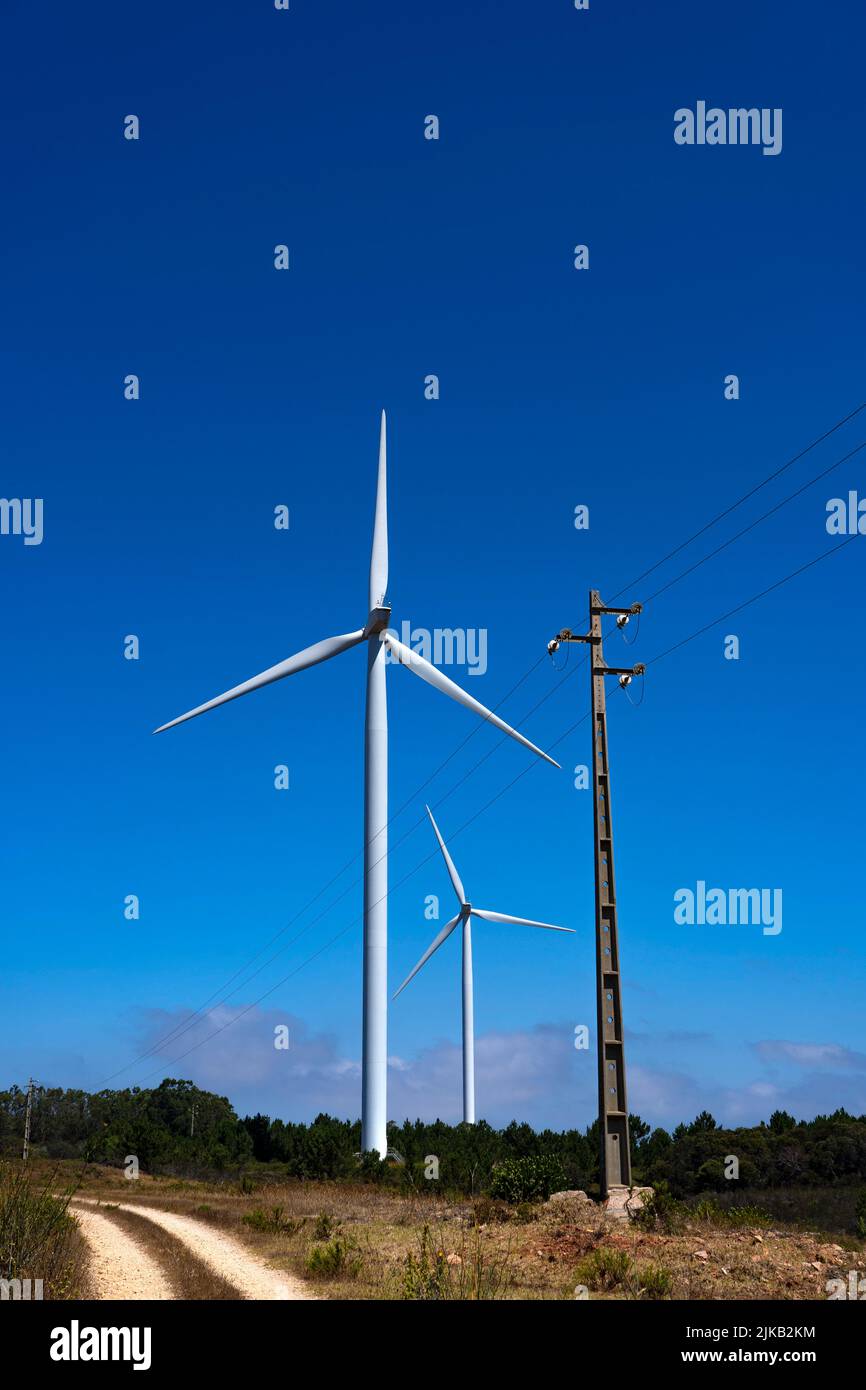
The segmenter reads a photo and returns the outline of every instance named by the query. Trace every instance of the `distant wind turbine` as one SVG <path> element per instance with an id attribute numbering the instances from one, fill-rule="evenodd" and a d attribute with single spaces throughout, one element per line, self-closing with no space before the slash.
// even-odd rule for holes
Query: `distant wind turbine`
<path id="1" fill-rule="evenodd" d="M 428 805 L 426 809 L 432 825 L 460 906 L 460 912 L 445 925 L 396 992 L 394 999 L 400 994 L 428 960 L 462 922 L 463 931 L 463 1081 L 464 1123 L 475 1124 L 474 1013 L 471 916 L 490 922 L 502 924 L 527 925 L 556 931 L 574 933 L 572 929 L 474 907 L 467 899 L 464 887 L 434 818 Z"/>
<path id="2" fill-rule="evenodd" d="M 362 1099 L 362 1150 L 387 1155 L 387 828 L 388 823 L 387 800 L 388 745 L 385 648 L 389 648 L 399 662 L 438 690 L 476 713 L 557 768 L 559 764 L 388 631 L 391 610 L 386 600 L 388 575 L 386 419 L 384 410 L 381 417 L 377 493 L 369 579 L 368 618 L 363 629 L 320 641 L 153 731 L 161 732 L 266 685 L 327 660 L 363 642 L 368 642 L 365 736 L 364 924 Z"/>

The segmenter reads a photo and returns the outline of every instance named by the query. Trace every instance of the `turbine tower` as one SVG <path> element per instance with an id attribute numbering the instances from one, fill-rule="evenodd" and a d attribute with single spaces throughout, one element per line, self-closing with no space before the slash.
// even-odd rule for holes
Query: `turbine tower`
<path id="1" fill-rule="evenodd" d="M 388 820 L 387 799 L 388 743 L 385 650 L 389 649 L 396 660 L 435 688 L 460 703 L 557 768 L 559 764 L 418 654 L 399 641 L 388 629 L 391 611 L 387 602 L 388 564 L 386 421 L 384 410 L 381 417 L 378 473 L 366 625 L 359 630 L 322 640 L 158 728 L 156 734 L 269 684 L 327 660 L 362 643 L 367 643 L 367 688 L 365 738 L 364 919 L 362 1095 L 362 1150 L 387 1155 L 387 966 Z"/>
<path id="2" fill-rule="evenodd" d="M 459 903 L 460 912 L 445 925 L 395 994 L 395 999 L 457 927 L 462 924 L 463 949 L 462 953 L 463 1077 L 463 1119 L 466 1124 L 475 1124 L 474 1016 L 471 920 L 473 915 L 482 920 L 502 924 L 524 925 L 571 933 L 572 929 L 474 907 L 466 898 L 465 889 L 431 811 L 426 808 Z"/>

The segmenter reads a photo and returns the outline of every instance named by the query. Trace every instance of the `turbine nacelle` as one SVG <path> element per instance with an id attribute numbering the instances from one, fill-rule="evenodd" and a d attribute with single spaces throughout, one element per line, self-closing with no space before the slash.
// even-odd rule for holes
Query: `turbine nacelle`
<path id="1" fill-rule="evenodd" d="M 371 609 L 364 631 L 365 637 L 369 637 L 386 631 L 390 625 L 391 607 L 382 605 Z"/>

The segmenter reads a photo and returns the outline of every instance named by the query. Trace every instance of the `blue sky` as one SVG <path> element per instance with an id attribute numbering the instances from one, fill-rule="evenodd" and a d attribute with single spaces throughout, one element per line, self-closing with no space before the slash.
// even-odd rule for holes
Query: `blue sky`
<path id="1" fill-rule="evenodd" d="M 479 1115 L 583 1126 L 595 1108 L 595 1057 L 572 1048 L 574 1025 L 594 1020 L 591 803 L 570 770 L 589 760 L 587 709 L 587 672 L 535 663 L 559 627 L 583 628 L 590 585 L 610 596 L 863 401 L 863 17 L 841 3 L 725 6 L 541 3 L 320 5 L 294 0 L 288 13 L 257 4 L 11 7 L 4 22 L 9 68 L 4 84 L 3 497 L 44 498 L 43 544 L 0 535 L 4 603 L 4 833 L 0 850 L 5 1081 L 100 1087 L 181 1075 L 283 1117 L 359 1113 L 361 896 L 356 861 L 310 909 L 307 905 L 361 849 L 364 655 L 356 651 L 154 740 L 150 729 L 318 639 L 364 623 L 379 409 L 389 410 L 391 585 L 396 623 L 487 630 L 487 672 L 447 671 L 489 706 L 532 670 L 501 712 L 564 763 L 558 774 L 400 670 L 389 672 L 392 810 L 409 804 L 391 829 L 390 963 L 395 987 L 434 935 L 424 898 L 451 893 L 422 810 L 430 803 L 475 902 L 575 927 L 573 938 L 489 926 L 475 930 Z M 862 547 L 862 539 L 657 664 L 637 710 L 611 690 L 610 737 L 631 1109 L 670 1125 L 706 1107 L 729 1121 L 866 1106 L 862 884 Z M 827 499 L 866 489 L 865 450 L 647 607 L 633 649 L 610 637 L 608 662 L 645 661 L 834 545 L 824 526 Z M 451 940 L 390 1011 L 391 1115 L 459 1117 L 459 947 Z M 865 439 L 866 411 L 624 598 L 639 601 Z M 783 109 L 783 152 L 675 145 L 674 110 L 697 103 Z M 675 924 L 673 894 L 696 884 L 783 889 L 784 931 Z M 212 1011 L 162 1055 L 133 1061 L 207 1000 Z M 291 1022 L 291 1051 L 271 1047 L 278 1022 Z M 290 246 L 291 270 L 274 270 L 274 245 Z M 740 637 L 740 661 L 723 659 L 725 634 Z M 575 244 L 590 246 L 590 270 L 573 269 Z M 141 399 L 124 400 L 126 374 L 140 375 Z M 291 922 L 251 970 L 220 988 Z M 288 764 L 291 789 L 274 790 L 273 768 Z M 273 529 L 275 505 L 290 507 L 290 530 Z M 125 635 L 140 637 L 140 660 L 123 659 Z M 122 138 L 127 114 L 140 116 L 140 140 Z M 440 400 L 424 400 L 427 374 L 440 376 Z M 122 915 L 129 893 L 140 895 L 140 921 Z M 427 115 L 440 117 L 440 140 L 423 139 Z M 740 399 L 723 398 L 727 374 L 739 375 Z M 576 505 L 590 507 L 589 530 L 573 528 Z"/>

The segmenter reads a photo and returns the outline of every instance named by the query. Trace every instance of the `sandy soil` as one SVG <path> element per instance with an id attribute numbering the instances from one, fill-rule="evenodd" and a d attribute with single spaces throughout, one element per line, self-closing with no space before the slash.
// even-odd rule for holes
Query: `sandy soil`
<path id="1" fill-rule="evenodd" d="M 304 1284 L 290 1275 L 270 1268 L 233 1238 L 189 1217 L 182 1216 L 141 1205 L 117 1203 L 121 1209 L 132 1212 L 154 1222 L 184 1242 L 194 1255 L 238 1289 L 244 1298 L 259 1300 L 303 1300 L 311 1297 Z M 138 1250 L 126 1234 L 111 1228 L 126 1244 Z M 109 1297 L 154 1297 L 150 1294 L 134 1295 L 114 1292 Z M 110 1225 L 110 1219 L 101 1216 L 100 1220 Z M 76 1213 L 81 1215 L 81 1207 L 76 1202 Z"/>
<path id="2" fill-rule="evenodd" d="M 90 1274 L 97 1298 L 101 1300 L 169 1300 L 174 1296 L 158 1264 L 108 1217 L 76 1205 L 75 1213 L 91 1253 Z"/>

